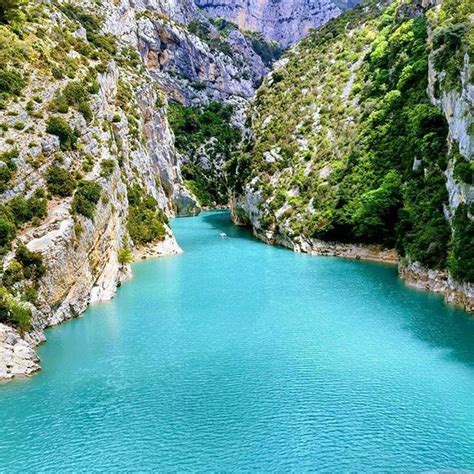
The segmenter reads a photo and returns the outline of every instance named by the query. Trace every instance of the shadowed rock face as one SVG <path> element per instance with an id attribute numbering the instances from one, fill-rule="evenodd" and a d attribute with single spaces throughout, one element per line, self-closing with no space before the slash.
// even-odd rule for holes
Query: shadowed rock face
<path id="1" fill-rule="evenodd" d="M 343 9 L 353 6 L 358 3 L 358 0 L 340 0 L 336 1 L 328 0 L 195 0 L 196 4 L 212 17 L 222 17 L 234 22 L 244 29 L 262 33 L 268 39 L 275 40 L 283 47 L 287 47 L 301 39 L 308 33 L 309 29 L 317 27 L 340 14 Z"/>

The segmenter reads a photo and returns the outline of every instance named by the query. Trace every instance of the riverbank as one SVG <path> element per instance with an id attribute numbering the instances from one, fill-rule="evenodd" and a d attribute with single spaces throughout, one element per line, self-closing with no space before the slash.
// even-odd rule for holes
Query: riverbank
<path id="1" fill-rule="evenodd" d="M 115 296 L 116 290 L 124 281 L 132 277 L 130 265 L 120 265 L 115 258 L 104 263 L 101 273 L 86 292 L 68 291 L 63 300 L 61 306 L 67 302 L 67 308 L 53 316 L 36 309 L 32 309 L 32 330 L 23 334 L 16 328 L 2 324 L 0 324 L 0 381 L 6 381 L 21 377 L 27 377 L 41 370 L 41 363 L 36 350 L 38 346 L 46 341 L 44 330 L 50 327 L 56 326 L 64 322 L 81 316 L 87 308 L 96 303 L 110 300 Z M 178 254 L 182 252 L 172 232 L 168 229 L 165 239 L 151 244 L 145 245 L 134 250 L 133 257 L 135 261 Z M 75 286 L 85 286 L 78 281 Z"/>

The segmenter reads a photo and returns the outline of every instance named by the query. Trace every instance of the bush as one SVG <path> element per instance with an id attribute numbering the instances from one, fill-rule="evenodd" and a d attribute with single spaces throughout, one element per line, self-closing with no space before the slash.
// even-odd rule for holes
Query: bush
<path id="1" fill-rule="evenodd" d="M 360 197 L 360 204 L 354 214 L 355 234 L 360 238 L 367 241 L 381 242 L 387 245 L 393 246 L 395 242 L 395 233 L 394 231 L 398 216 L 398 211 L 401 206 L 401 177 L 396 171 L 390 171 L 385 177 L 380 187 L 365 193 Z"/>
<path id="2" fill-rule="evenodd" d="M 87 218 L 92 219 L 97 205 L 101 197 L 102 189 L 100 185 L 93 181 L 83 180 L 79 182 L 78 187 L 74 195 L 72 206 L 72 211 L 75 213 L 80 214 Z"/>
<path id="3" fill-rule="evenodd" d="M 129 248 L 125 247 L 118 250 L 118 260 L 121 265 L 127 265 L 133 262 L 133 254 Z"/>
<path id="4" fill-rule="evenodd" d="M 5 288 L 0 287 L 0 323 L 7 324 L 17 328 L 23 333 L 29 331 L 31 328 L 31 312 L 28 308 L 17 301 L 7 292 Z"/>
<path id="5" fill-rule="evenodd" d="M 44 275 L 46 271 L 46 267 L 43 263 L 43 255 L 39 252 L 33 252 L 28 249 L 25 245 L 21 244 L 17 248 L 15 255 L 16 260 L 23 266 L 23 271 L 25 278 L 35 280 L 40 278 Z"/>
<path id="6" fill-rule="evenodd" d="M 3 193 L 7 188 L 10 182 L 13 178 L 17 169 L 17 166 L 14 160 L 19 157 L 19 153 L 17 149 L 12 149 L 11 151 L 0 153 L 0 193 Z"/>
<path id="7" fill-rule="evenodd" d="M 72 195 L 76 187 L 76 181 L 70 172 L 56 165 L 53 165 L 48 168 L 46 178 L 48 191 L 52 194 L 57 196 L 64 197 L 68 197 Z"/>
<path id="8" fill-rule="evenodd" d="M 0 23 L 4 24 L 17 22 L 23 19 L 23 14 L 22 9 L 26 4 L 26 0 L 0 0 Z"/>
<path id="9" fill-rule="evenodd" d="M 59 137 L 60 143 L 60 147 L 62 151 L 75 150 L 76 148 L 77 140 L 77 136 L 75 131 L 71 129 L 65 120 L 59 117 L 53 116 L 48 119 L 47 124 L 46 132 Z"/>
<path id="10" fill-rule="evenodd" d="M 101 176 L 105 178 L 109 178 L 111 176 L 115 169 L 115 161 L 110 159 L 103 159 L 101 163 Z"/>
<path id="11" fill-rule="evenodd" d="M 456 211 L 453 223 L 454 233 L 451 250 L 448 261 L 448 267 L 452 276 L 457 280 L 470 283 L 474 283 L 474 223 L 469 216 L 466 204 L 461 204 Z"/>
<path id="12" fill-rule="evenodd" d="M 166 235 L 166 231 L 165 224 L 167 220 L 162 210 L 159 209 L 156 200 L 151 196 L 146 194 L 143 189 L 138 186 L 134 186 L 128 189 L 129 211 L 127 226 L 130 236 L 136 245 L 146 244 L 158 240 L 163 240 Z"/>
<path id="13" fill-rule="evenodd" d="M 1 254 L 5 253 L 5 250 L 9 247 L 11 242 L 16 234 L 16 228 L 13 220 L 6 215 L 2 212 L 0 215 L 0 242 Z"/>
<path id="14" fill-rule="evenodd" d="M 169 108 L 169 121 L 175 135 L 177 148 L 180 153 L 187 155 L 189 161 L 183 169 L 183 174 L 187 182 L 188 187 L 196 193 L 202 205 L 211 205 L 213 201 L 224 204 L 227 200 L 227 190 L 225 173 L 221 172 L 213 175 L 207 170 L 203 170 L 200 161 L 202 154 L 202 148 L 204 144 L 210 164 L 221 170 L 226 167 L 221 162 L 228 163 L 241 140 L 241 132 L 229 124 L 233 111 L 233 107 L 216 102 L 212 102 L 204 108 L 188 107 L 178 104 L 171 104 Z"/>
<path id="15" fill-rule="evenodd" d="M 461 159 L 456 162 L 454 169 L 454 176 L 457 181 L 468 184 L 474 185 L 474 162 L 470 162 L 463 159 Z"/>
<path id="16" fill-rule="evenodd" d="M 14 197 L 9 203 L 9 207 L 13 215 L 16 224 L 19 225 L 23 224 L 35 218 L 41 218 L 45 217 L 47 210 L 47 201 L 45 197 L 44 191 L 40 189 L 36 191 L 32 198 L 26 199 L 22 196 Z"/>
<path id="17" fill-rule="evenodd" d="M 13 259 L 7 268 L 4 272 L 2 278 L 2 283 L 6 288 L 11 288 L 17 283 L 24 279 L 23 267 L 21 263 L 14 259 Z"/>
<path id="18" fill-rule="evenodd" d="M 25 85 L 25 82 L 21 75 L 17 72 L 12 70 L 0 69 L 0 102 L 4 102 L 6 100 L 11 96 L 18 96 L 21 92 Z"/>

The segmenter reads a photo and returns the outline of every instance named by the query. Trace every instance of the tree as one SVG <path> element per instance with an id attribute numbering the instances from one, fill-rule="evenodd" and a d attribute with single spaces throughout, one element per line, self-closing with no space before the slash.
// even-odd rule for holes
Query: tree
<path id="1" fill-rule="evenodd" d="M 23 17 L 23 13 L 22 9 L 26 4 L 26 0 L 0 0 L 0 23 L 6 24 L 21 21 Z"/>

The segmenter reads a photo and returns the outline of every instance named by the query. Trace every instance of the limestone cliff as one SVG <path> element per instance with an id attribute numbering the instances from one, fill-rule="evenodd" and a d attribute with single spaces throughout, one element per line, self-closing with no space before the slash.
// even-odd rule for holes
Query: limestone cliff
<path id="1" fill-rule="evenodd" d="M 310 29 L 320 26 L 341 13 L 343 9 L 356 4 L 356 2 L 321 0 L 249 0 L 196 0 L 196 4 L 208 14 L 214 17 L 222 17 L 230 20 L 237 24 L 243 29 L 262 33 L 266 38 L 277 41 L 283 47 L 287 47 L 306 36 Z"/>
<path id="2" fill-rule="evenodd" d="M 112 297 L 117 286 L 130 275 L 129 264 L 132 258 L 180 252 L 167 223 L 168 216 L 196 214 L 200 210 L 195 198 L 183 183 L 180 160 L 168 122 L 168 97 L 189 104 L 206 104 L 213 100 L 226 100 L 242 108 L 267 69 L 246 38 L 237 29 L 224 38 L 190 1 L 159 0 L 124 2 L 33 2 L 7 14 L 0 25 L 2 65 L 0 69 L 1 104 L 0 161 L 1 187 L 0 237 L 3 260 L 0 298 L 0 379 L 29 374 L 40 367 L 33 347 L 44 340 L 44 329 L 81 314 L 89 304 Z M 187 25 L 191 22 L 205 30 L 207 35 L 192 33 Z"/>

